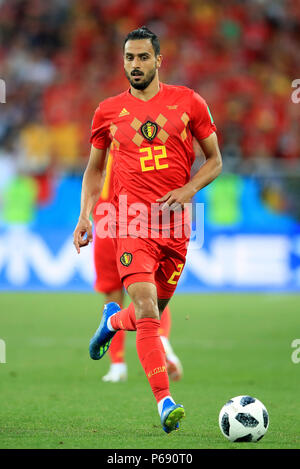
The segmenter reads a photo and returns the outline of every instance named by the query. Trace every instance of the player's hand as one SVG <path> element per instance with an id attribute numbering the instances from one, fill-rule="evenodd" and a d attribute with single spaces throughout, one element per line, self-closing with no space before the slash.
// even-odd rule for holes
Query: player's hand
<path id="1" fill-rule="evenodd" d="M 188 183 L 186 185 L 180 188 L 173 190 L 169 192 L 159 199 L 156 200 L 156 202 L 164 203 L 162 207 L 162 210 L 169 208 L 173 210 L 182 209 L 184 208 L 184 204 L 189 202 L 195 193 Z"/>
<path id="2" fill-rule="evenodd" d="M 80 248 L 88 245 L 93 240 L 92 229 L 92 225 L 91 221 L 87 218 L 80 217 L 79 219 L 76 227 L 73 234 L 73 243 L 76 249 L 78 254 L 80 253 Z"/>

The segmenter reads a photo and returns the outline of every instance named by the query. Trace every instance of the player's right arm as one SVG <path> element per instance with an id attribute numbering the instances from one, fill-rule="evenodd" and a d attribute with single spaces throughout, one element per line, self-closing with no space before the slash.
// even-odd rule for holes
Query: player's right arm
<path id="1" fill-rule="evenodd" d="M 73 234 L 73 243 L 78 253 L 80 253 L 80 248 L 89 244 L 93 240 L 92 231 L 92 223 L 90 220 L 90 215 L 101 194 L 105 173 L 106 159 L 107 149 L 98 149 L 92 145 L 88 164 L 84 173 L 82 185 L 81 198 L 81 208 L 78 222 Z"/>

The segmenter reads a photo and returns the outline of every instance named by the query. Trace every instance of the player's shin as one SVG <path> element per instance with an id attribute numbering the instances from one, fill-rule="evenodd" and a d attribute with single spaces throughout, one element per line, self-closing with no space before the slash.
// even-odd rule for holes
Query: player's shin
<path id="1" fill-rule="evenodd" d="M 136 340 L 137 352 L 141 363 L 145 372 L 154 395 L 157 402 L 161 401 L 165 397 L 170 395 L 169 386 L 169 381 L 166 366 L 165 355 L 159 334 L 160 320 L 149 318 L 144 318 L 136 321 L 136 331 L 137 329 Z"/>

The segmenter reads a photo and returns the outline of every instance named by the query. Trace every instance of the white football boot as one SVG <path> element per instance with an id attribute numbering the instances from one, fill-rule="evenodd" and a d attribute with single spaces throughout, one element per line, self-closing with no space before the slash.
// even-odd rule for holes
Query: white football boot
<path id="1" fill-rule="evenodd" d="M 182 378 L 183 374 L 183 368 L 181 363 L 177 355 L 175 354 L 169 341 L 165 336 L 161 336 L 161 340 L 166 354 L 166 360 L 167 370 L 169 377 L 172 381 L 178 381 Z"/>
<path id="2" fill-rule="evenodd" d="M 102 377 L 102 381 L 107 382 L 115 383 L 119 382 L 123 382 L 127 380 L 127 367 L 126 363 L 112 363 L 108 372 L 105 376 Z"/>

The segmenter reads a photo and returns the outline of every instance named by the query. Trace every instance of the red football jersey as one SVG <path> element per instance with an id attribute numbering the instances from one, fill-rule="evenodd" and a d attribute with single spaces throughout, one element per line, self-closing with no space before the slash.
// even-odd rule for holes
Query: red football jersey
<path id="1" fill-rule="evenodd" d="M 120 195 L 126 195 L 128 205 L 137 202 L 142 202 L 148 206 L 171 190 L 181 187 L 189 181 L 191 168 L 195 158 L 193 146 L 193 137 L 200 141 L 215 132 L 216 128 L 205 100 L 194 91 L 186 87 L 167 85 L 160 82 L 160 90 L 154 97 L 147 101 L 143 101 L 133 96 L 128 90 L 114 97 L 109 98 L 100 103 L 94 114 L 90 141 L 95 148 L 104 149 L 110 146 L 113 159 L 114 187 L 114 204 Z"/>

